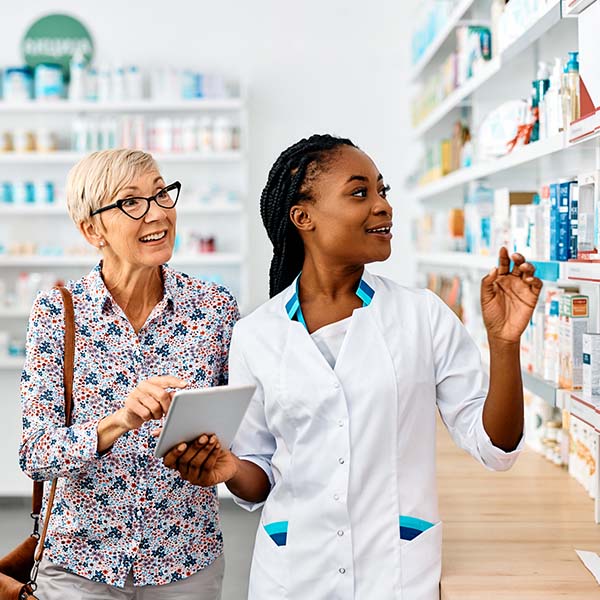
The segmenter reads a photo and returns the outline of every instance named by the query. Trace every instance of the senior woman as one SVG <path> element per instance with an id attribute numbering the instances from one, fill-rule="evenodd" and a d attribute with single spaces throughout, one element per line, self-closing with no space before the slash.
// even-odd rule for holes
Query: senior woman
<path id="1" fill-rule="evenodd" d="M 183 480 L 178 473 L 167 468 L 153 454 L 156 441 L 150 434 L 168 408 L 173 388 L 219 386 L 227 382 L 227 360 L 231 331 L 239 315 L 235 301 L 225 288 L 178 273 L 166 265 L 173 253 L 180 182 L 164 181 L 151 155 L 140 151 L 108 150 L 85 157 L 70 172 L 67 185 L 68 212 L 87 241 L 101 251 L 102 259 L 90 273 L 68 285 L 74 300 L 76 345 L 72 426 L 64 427 L 63 388 L 63 304 L 58 290 L 40 293 L 30 316 L 25 367 L 22 376 L 23 434 L 20 455 L 22 469 L 35 480 L 60 479 L 38 582 L 38 596 L 44 600 L 119 598 L 152 600 L 167 598 L 211 600 L 220 598 L 224 565 L 216 488 L 199 488 Z"/>

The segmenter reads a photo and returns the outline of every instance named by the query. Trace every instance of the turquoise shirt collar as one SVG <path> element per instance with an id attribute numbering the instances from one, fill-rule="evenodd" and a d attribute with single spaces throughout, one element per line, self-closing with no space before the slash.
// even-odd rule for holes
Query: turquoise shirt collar
<path id="1" fill-rule="evenodd" d="M 307 327 L 302 312 L 299 299 L 299 285 L 300 273 L 296 279 L 293 285 L 294 292 L 291 298 L 286 304 L 286 311 L 290 320 L 296 320 L 302 324 L 306 329 Z M 363 307 L 369 306 L 374 296 L 375 292 L 366 282 L 362 276 L 355 293 L 363 301 Z"/>

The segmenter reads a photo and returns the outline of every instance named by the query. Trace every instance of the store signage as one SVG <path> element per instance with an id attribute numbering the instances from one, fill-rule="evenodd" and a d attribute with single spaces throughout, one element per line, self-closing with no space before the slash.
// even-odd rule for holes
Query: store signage
<path id="1" fill-rule="evenodd" d="M 91 61 L 93 54 L 93 42 L 90 34 L 86 27 L 77 19 L 63 14 L 51 14 L 37 20 L 29 28 L 22 42 L 22 49 L 25 61 L 29 66 L 34 67 L 41 63 L 52 63 L 61 65 L 66 73 L 68 73 L 69 63 L 73 55 L 79 51 L 84 57 L 87 64 Z"/>

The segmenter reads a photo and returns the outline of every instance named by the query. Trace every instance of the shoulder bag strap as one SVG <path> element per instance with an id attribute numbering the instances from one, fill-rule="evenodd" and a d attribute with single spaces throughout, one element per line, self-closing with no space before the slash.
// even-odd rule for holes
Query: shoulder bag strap
<path id="1" fill-rule="evenodd" d="M 64 392 L 65 424 L 68 428 L 71 424 L 73 379 L 74 371 L 75 337 L 74 310 L 71 293 L 65 287 L 57 287 L 63 298 L 65 317 L 63 378 Z M 34 590 L 39 566 L 43 555 L 46 536 L 54 502 L 57 482 L 57 478 L 53 478 L 42 530 L 34 559 L 34 565 L 32 570 L 30 584 Z M 33 507 L 36 514 L 40 515 L 43 489 L 43 482 L 34 482 Z"/>

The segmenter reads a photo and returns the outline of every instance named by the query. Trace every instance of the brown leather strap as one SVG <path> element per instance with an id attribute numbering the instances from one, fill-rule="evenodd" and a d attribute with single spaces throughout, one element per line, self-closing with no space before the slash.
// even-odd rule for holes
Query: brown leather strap
<path id="1" fill-rule="evenodd" d="M 64 305 L 64 322 L 65 326 L 64 339 L 64 349 L 63 378 L 64 392 L 65 424 L 67 428 L 71 425 L 72 405 L 72 395 L 74 371 L 75 337 L 75 330 L 73 300 L 70 292 L 65 287 L 56 287 L 61 293 Z M 54 478 L 52 482 L 42 530 L 35 557 L 34 557 L 37 564 L 41 561 L 44 550 L 44 546 L 55 497 L 57 478 Z M 34 485 L 34 511 L 35 513 L 36 491 L 39 496 L 39 488 L 36 488 L 37 481 Z M 32 581 L 35 582 L 36 568 L 35 566 L 32 575 Z M 41 496 L 39 499 L 40 504 L 37 515 L 41 509 Z M 43 490 L 43 485 L 40 481 L 40 486 Z"/>

